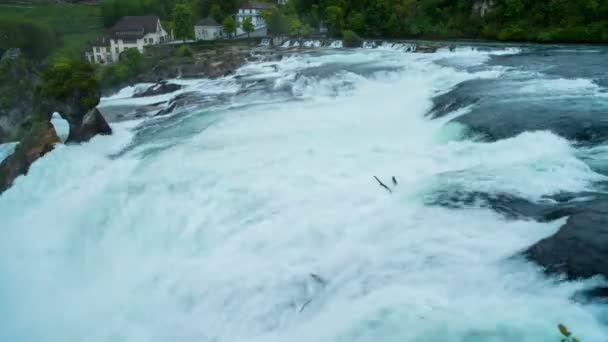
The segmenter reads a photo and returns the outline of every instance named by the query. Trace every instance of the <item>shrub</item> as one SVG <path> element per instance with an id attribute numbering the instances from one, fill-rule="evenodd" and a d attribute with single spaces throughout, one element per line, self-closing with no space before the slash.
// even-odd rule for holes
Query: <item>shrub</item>
<path id="1" fill-rule="evenodd" d="M 527 36 L 527 34 L 525 30 L 519 26 L 517 25 L 512 25 L 504 29 L 499 32 L 497 37 L 499 40 L 508 41 L 521 41 L 526 40 Z"/>
<path id="2" fill-rule="evenodd" d="M 175 54 L 176 57 L 184 58 L 187 57 L 191 57 L 193 56 L 193 52 L 189 46 L 185 45 L 181 45 L 180 47 L 176 49 Z"/>
<path id="3" fill-rule="evenodd" d="M 353 31 L 349 30 L 344 30 L 342 33 L 343 43 L 344 47 L 349 47 L 353 48 L 360 47 L 362 42 L 360 37 Z"/>

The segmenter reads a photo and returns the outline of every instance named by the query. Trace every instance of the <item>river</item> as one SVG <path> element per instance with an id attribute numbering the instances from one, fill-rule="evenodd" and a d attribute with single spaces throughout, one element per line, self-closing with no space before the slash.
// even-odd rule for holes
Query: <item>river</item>
<path id="1" fill-rule="evenodd" d="M 606 305 L 572 299 L 582 290 L 601 283 L 601 278 L 567 283 L 545 275 L 539 267 L 519 256 L 523 250 L 556 232 L 566 219 L 542 223 L 531 219 L 506 217 L 480 200 L 459 200 L 460 193 L 504 194 L 534 202 L 564 192 L 603 192 L 608 178 L 608 146 L 594 137 L 583 142 L 541 127 L 547 112 L 568 110 L 571 115 L 608 114 L 608 48 L 592 46 L 462 45 L 432 54 L 411 53 L 390 45 L 372 49 L 322 49 L 272 62 L 249 63 L 228 78 L 180 81 L 196 100 L 167 116 L 114 124 L 114 136 L 98 137 L 83 146 L 60 146 L 39 161 L 0 198 L 0 341 L 90 342 L 387 341 L 453 341 L 558 342 L 557 323 L 564 323 L 584 342 L 608 341 Z M 103 105 L 155 102 L 160 98 L 131 99 L 127 90 L 103 101 Z M 472 132 L 466 124 L 488 127 Z M 393 193 L 378 185 L 376 175 Z"/>

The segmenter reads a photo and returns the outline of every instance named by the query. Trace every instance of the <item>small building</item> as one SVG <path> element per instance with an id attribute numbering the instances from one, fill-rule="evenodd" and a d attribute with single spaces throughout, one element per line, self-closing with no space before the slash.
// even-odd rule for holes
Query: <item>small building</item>
<path id="1" fill-rule="evenodd" d="M 195 38 L 197 41 L 204 40 L 213 40 L 222 39 L 224 36 L 223 26 L 213 19 L 212 17 L 199 20 L 194 27 L 195 34 Z"/>
<path id="2" fill-rule="evenodd" d="M 162 27 L 160 20 L 157 16 L 127 16 L 122 18 L 113 27 L 108 30 L 107 34 L 103 37 L 90 44 L 90 48 L 85 54 L 88 60 L 95 63 L 114 63 L 120 61 L 120 55 L 126 50 L 135 48 L 143 53 L 145 46 L 161 44 L 171 40 L 170 36 Z"/>

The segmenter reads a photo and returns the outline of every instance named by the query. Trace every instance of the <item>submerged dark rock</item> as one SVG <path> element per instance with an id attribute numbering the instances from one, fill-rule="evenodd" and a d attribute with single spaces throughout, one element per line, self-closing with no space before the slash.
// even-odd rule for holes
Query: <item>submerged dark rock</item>
<path id="1" fill-rule="evenodd" d="M 479 192 L 444 191 L 434 195 L 426 203 L 455 208 L 471 208 L 487 207 L 503 215 L 509 219 L 529 219 L 541 222 L 549 222 L 568 217 L 567 221 L 556 234 L 540 241 L 522 253 L 529 260 L 543 267 L 547 274 L 556 275 L 564 275 L 571 280 L 588 278 L 599 275 L 608 277 L 608 218 L 608 195 L 595 193 L 566 193 L 553 196 L 549 196 L 538 202 L 532 201 L 507 194 L 490 194 Z"/>
<path id="2" fill-rule="evenodd" d="M 544 267 L 546 274 L 564 274 L 569 280 L 582 279 L 600 275 L 608 277 L 608 226 L 608 196 L 603 196 L 586 202 L 574 204 L 566 208 L 560 208 L 552 212 L 553 217 L 569 215 L 567 222 L 555 235 L 542 240 L 531 247 L 524 253 L 526 257 Z"/>
<path id="3" fill-rule="evenodd" d="M 134 94 L 135 98 L 161 95 L 174 92 L 182 88 L 182 86 L 164 81 L 156 84 L 152 86 L 141 92 Z"/>
<path id="4" fill-rule="evenodd" d="M 52 124 L 48 123 L 36 123 L 18 144 L 13 154 L 0 163 L 0 194 L 8 189 L 14 182 L 17 177 L 27 174 L 32 164 L 37 160 L 49 152 L 53 150 L 55 144 L 60 141 Z"/>
<path id="5" fill-rule="evenodd" d="M 474 109 L 470 113 L 457 118 L 453 121 L 463 124 L 473 131 L 482 135 L 491 141 L 499 140 L 516 136 L 527 131 L 547 130 L 564 138 L 582 143 L 597 144 L 608 140 L 608 115 L 599 109 L 589 108 L 585 110 L 577 110 L 569 107 L 566 103 L 562 107 L 557 104 L 555 108 L 548 108 L 544 103 L 513 103 L 508 106 L 497 106 L 493 108 L 487 108 L 483 106 Z"/>

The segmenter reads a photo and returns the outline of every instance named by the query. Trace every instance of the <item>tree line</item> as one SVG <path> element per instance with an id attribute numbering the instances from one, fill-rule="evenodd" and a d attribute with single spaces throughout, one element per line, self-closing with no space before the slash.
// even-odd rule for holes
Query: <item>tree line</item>
<path id="1" fill-rule="evenodd" d="M 608 0 L 495 0 L 491 9 L 484 17 L 473 10 L 483 2 L 479 0 L 292 0 L 299 17 L 308 26 L 315 27 L 322 21 L 328 24 L 329 31 L 335 35 L 346 29 L 368 37 L 405 38 L 480 38 L 506 40 L 520 40 L 544 42 L 554 41 L 575 42 L 608 42 Z"/>

